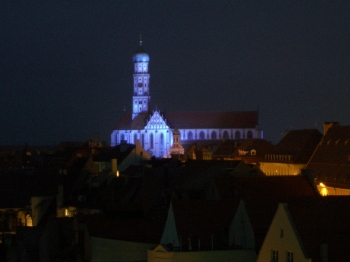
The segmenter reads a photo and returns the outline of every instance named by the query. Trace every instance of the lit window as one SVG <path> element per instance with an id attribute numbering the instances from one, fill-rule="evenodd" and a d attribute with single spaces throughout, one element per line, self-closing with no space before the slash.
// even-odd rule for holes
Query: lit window
<path id="1" fill-rule="evenodd" d="M 276 250 L 271 250 L 271 262 L 278 262 L 278 251 Z"/>

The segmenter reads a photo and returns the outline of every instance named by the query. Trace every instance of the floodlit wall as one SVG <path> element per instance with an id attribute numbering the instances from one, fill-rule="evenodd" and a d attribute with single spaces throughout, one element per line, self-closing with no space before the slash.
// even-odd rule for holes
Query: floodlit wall
<path id="1" fill-rule="evenodd" d="M 272 259 L 273 251 L 275 256 L 277 251 L 278 261 L 287 261 L 287 252 L 293 253 L 293 261 L 304 262 L 311 262 L 311 259 L 306 259 L 302 250 L 301 245 L 299 242 L 290 220 L 288 216 L 285 208 L 285 204 L 279 204 L 277 211 L 274 217 L 264 241 L 259 253 L 257 262 L 276 261 Z"/>

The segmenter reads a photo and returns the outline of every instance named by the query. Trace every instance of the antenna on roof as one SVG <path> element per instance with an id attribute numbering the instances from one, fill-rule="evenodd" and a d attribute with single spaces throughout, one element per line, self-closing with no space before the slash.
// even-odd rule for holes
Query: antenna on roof
<path id="1" fill-rule="evenodd" d="M 142 46 L 142 37 L 140 33 L 140 46 Z"/>

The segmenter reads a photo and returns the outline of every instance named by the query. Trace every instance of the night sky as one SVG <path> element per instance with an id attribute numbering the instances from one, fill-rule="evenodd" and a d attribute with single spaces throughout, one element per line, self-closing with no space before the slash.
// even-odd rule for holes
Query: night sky
<path id="1" fill-rule="evenodd" d="M 101 139 L 109 144 L 110 135 L 124 110 L 131 111 L 133 88 L 133 69 L 132 56 L 139 46 L 139 35 L 142 34 L 143 46 L 150 56 L 150 87 L 152 108 L 169 111 L 233 111 L 260 110 L 260 124 L 266 139 L 275 143 L 280 140 L 282 132 L 289 129 L 316 128 L 322 131 L 324 121 L 338 121 L 343 125 L 350 125 L 350 1 L 204 1 L 136 1 L 126 0 L 122 1 L 10 1 L 0 3 L 0 118 L 1 122 L 0 145 L 21 145 L 26 142 L 30 145 L 56 145 L 61 141 L 87 141 L 95 133 L 100 133 Z"/>

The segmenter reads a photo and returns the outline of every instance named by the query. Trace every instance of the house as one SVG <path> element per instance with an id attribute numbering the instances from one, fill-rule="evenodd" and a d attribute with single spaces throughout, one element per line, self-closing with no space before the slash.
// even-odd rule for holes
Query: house
<path id="1" fill-rule="evenodd" d="M 241 199 L 243 200 L 254 232 L 256 253 L 258 254 L 277 208 L 279 202 L 283 202 L 288 203 L 289 200 L 298 197 L 320 197 L 318 192 L 312 181 L 311 182 L 307 176 L 252 176 L 248 177 L 225 176 L 221 177 L 216 177 L 213 183 L 209 189 L 206 198 L 209 199 Z"/>
<path id="2" fill-rule="evenodd" d="M 318 144 L 322 138 L 322 134 L 316 129 L 304 129 L 302 130 L 293 130 L 289 131 L 275 147 L 271 154 L 266 154 L 264 160 L 261 161 L 259 165 L 262 172 L 269 176 L 276 175 L 301 175 L 301 170 L 305 168 L 308 162 L 316 148 Z"/>
<path id="3" fill-rule="evenodd" d="M 350 126 L 342 126 L 336 122 L 328 122 L 324 124 L 324 136 L 318 145 L 310 160 L 307 164 L 306 169 L 310 171 L 315 177 L 317 181 L 317 187 L 322 195 L 350 195 Z"/>
<path id="4" fill-rule="evenodd" d="M 172 261 L 228 261 L 232 260 L 237 261 L 254 261 L 256 260 L 254 235 L 243 201 L 236 200 L 220 201 L 192 200 L 181 200 L 177 201 L 173 201 L 169 208 L 167 220 L 164 229 L 159 245 L 154 250 L 148 250 L 148 261 L 151 262 L 167 260 Z"/>
<path id="5" fill-rule="evenodd" d="M 341 197 L 331 196 L 329 197 L 315 197 L 299 198 L 289 201 L 288 204 L 284 203 L 279 204 L 271 224 L 258 256 L 257 261 L 261 262 L 270 261 L 318 261 L 322 262 L 333 261 L 350 261 L 350 251 L 349 247 L 350 239 L 350 224 L 348 220 L 350 213 L 350 197 Z"/>

